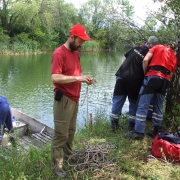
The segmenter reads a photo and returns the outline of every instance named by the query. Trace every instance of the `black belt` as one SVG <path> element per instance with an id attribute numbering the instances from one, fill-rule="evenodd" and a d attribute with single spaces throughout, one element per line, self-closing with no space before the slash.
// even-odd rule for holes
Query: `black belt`
<path id="1" fill-rule="evenodd" d="M 164 74 L 165 75 L 170 75 L 170 71 L 166 68 L 162 66 L 152 66 L 151 65 L 150 70 L 153 70 L 158 71 Z"/>

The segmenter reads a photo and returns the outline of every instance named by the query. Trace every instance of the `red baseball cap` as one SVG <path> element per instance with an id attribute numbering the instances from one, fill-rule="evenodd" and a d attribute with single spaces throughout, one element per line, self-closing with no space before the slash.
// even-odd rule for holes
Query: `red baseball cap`
<path id="1" fill-rule="evenodd" d="M 71 28 L 70 33 L 72 35 L 77 36 L 85 41 L 91 40 L 91 38 L 86 34 L 86 30 L 85 27 L 80 24 L 77 24 L 75 25 Z"/>

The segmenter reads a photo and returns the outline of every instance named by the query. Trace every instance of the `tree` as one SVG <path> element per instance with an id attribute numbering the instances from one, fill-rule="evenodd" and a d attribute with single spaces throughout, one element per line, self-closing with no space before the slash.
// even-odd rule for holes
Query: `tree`
<path id="1" fill-rule="evenodd" d="M 59 44 L 60 44 L 64 43 L 69 35 L 69 31 L 68 31 L 74 24 L 78 23 L 78 17 L 77 12 L 73 4 L 65 3 L 64 0 L 51 0 L 47 2 L 49 3 L 49 9 L 48 14 L 49 12 L 52 16 L 52 19 L 51 19 L 53 23 L 52 26 L 54 30 L 54 31 L 58 36 L 56 40 L 55 41 Z"/>
<path id="2" fill-rule="evenodd" d="M 29 44 L 34 43 L 40 47 L 53 47 L 58 45 L 64 42 L 69 34 L 67 31 L 77 20 L 77 15 L 75 7 L 72 4 L 66 3 L 62 0 L 15 0 L 17 1 L 11 0 L 3 0 L 2 5 L 0 8 L 0 24 L 2 28 L 4 33 L 11 37 L 11 43 L 17 41 L 23 44 Z"/>
<path id="3" fill-rule="evenodd" d="M 122 47 L 122 45 L 130 43 L 129 42 L 129 34 L 131 34 L 133 28 L 129 27 L 128 23 L 126 23 L 126 20 L 129 20 L 129 23 L 132 19 L 133 11 L 133 7 L 131 6 L 127 0 L 102 0 L 104 1 L 98 0 L 89 0 L 88 2 L 84 3 L 81 7 L 79 11 L 80 23 L 85 24 L 89 32 L 88 32 L 91 37 L 99 42 L 100 42 L 100 46 L 104 49 L 115 49 L 118 47 Z"/>
<path id="4" fill-rule="evenodd" d="M 168 40 L 177 40 L 177 44 L 178 46 L 176 54 L 177 53 L 178 62 L 180 62 L 180 33 L 179 29 L 180 19 L 180 5 L 179 0 L 159 0 L 159 1 L 164 3 L 163 7 L 162 8 L 163 16 L 159 15 L 161 18 L 161 20 L 166 26 L 169 31 L 166 31 L 167 36 L 163 36 L 166 37 L 167 37 Z M 170 118 L 175 128 L 176 128 L 180 127 L 180 119 L 179 121 L 180 115 L 180 85 L 179 87 L 180 79 L 180 63 L 178 63 L 178 66 L 175 74 L 173 75 L 171 83 L 167 93 L 166 100 L 165 112 L 167 113 Z M 154 0 L 156 1 L 158 0 Z M 170 37 L 169 35 L 170 33 Z"/>

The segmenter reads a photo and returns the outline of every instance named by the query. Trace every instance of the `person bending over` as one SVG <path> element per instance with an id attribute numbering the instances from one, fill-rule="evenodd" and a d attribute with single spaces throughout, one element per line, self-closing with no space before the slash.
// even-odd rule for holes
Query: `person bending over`
<path id="1" fill-rule="evenodd" d="M 171 42 L 166 45 L 157 45 L 155 46 L 148 52 L 143 61 L 143 68 L 145 76 L 145 78 L 139 94 L 138 108 L 136 114 L 136 118 L 134 131 L 126 134 L 125 137 L 127 137 L 135 139 L 140 139 L 144 137 L 146 122 L 146 117 L 149 105 L 152 98 L 153 96 L 154 98 L 154 107 L 152 115 L 152 122 L 154 127 L 153 132 L 149 134 L 154 138 L 161 129 L 163 118 L 163 105 L 165 98 L 166 91 L 170 82 L 170 80 L 177 67 L 177 62 L 178 64 L 177 58 L 174 51 L 176 50 L 176 44 L 175 42 Z"/>

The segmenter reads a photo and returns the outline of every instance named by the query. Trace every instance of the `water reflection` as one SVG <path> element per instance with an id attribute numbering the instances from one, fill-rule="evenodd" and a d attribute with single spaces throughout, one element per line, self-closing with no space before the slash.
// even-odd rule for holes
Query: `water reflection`
<path id="1" fill-rule="evenodd" d="M 38 119 L 43 122 L 53 127 L 53 117 L 52 113 L 53 99 L 53 86 L 51 82 L 50 74 L 51 62 L 51 52 L 46 54 L 37 55 L 21 56 L 10 56 L 0 55 L 0 95 L 5 96 L 8 100 L 11 106 L 33 117 Z M 92 118 L 96 114 L 102 115 L 105 117 L 109 116 L 111 106 L 111 102 L 113 90 L 115 82 L 115 73 L 121 63 L 123 56 L 123 52 L 119 53 L 115 52 L 110 53 L 106 52 L 99 53 L 81 53 L 81 60 L 82 64 L 83 74 L 89 75 L 98 80 L 98 83 L 91 86 L 84 84 L 82 86 L 79 110 L 78 114 L 77 127 L 81 128 L 83 126 L 89 121 L 89 114 L 92 113 Z M 127 111 L 127 104 L 124 109 L 124 111 Z"/>

